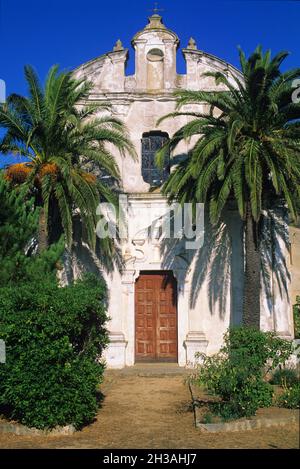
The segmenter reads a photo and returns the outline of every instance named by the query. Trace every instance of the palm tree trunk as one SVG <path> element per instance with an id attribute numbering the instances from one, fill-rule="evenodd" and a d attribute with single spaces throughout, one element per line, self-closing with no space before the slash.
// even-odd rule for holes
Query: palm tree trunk
<path id="1" fill-rule="evenodd" d="M 48 240 L 47 223 L 45 211 L 44 207 L 40 207 L 39 219 L 38 230 L 38 252 L 40 253 L 48 248 Z"/>
<path id="2" fill-rule="evenodd" d="M 259 242 L 257 228 L 257 224 L 253 219 L 251 212 L 250 202 L 249 204 L 248 202 L 246 211 L 245 230 L 245 266 L 244 287 L 243 310 L 243 325 L 257 328 L 258 330 L 260 327 L 260 257 Z"/>

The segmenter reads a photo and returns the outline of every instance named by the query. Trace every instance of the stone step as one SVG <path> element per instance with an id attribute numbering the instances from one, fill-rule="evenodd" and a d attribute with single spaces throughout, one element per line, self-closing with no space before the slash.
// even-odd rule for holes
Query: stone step
<path id="1" fill-rule="evenodd" d="M 119 375 L 117 376 L 130 376 L 153 377 L 176 376 L 186 375 L 191 374 L 192 370 L 187 368 L 178 366 L 178 364 L 168 363 L 140 363 L 131 367 L 127 367 L 118 370 L 114 369 L 107 369 L 104 374 L 107 376 Z"/>

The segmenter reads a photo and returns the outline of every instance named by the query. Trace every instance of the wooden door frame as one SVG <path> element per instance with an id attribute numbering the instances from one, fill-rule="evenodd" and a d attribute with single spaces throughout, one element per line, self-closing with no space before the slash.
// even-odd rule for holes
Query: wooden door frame
<path id="1" fill-rule="evenodd" d="M 179 354 L 178 349 L 179 344 L 178 331 L 178 283 L 177 278 L 174 274 L 173 270 L 140 270 L 137 277 L 135 278 L 134 287 L 134 363 L 178 363 L 178 358 Z M 136 295 L 136 284 L 139 278 L 143 275 L 163 275 L 168 274 L 172 276 L 174 282 L 174 286 L 173 290 L 175 306 L 176 316 L 176 357 L 172 358 L 151 359 L 147 358 L 139 358 L 137 361 L 137 353 L 136 346 L 137 348 L 136 333 L 136 301 L 135 303 Z M 155 328 L 157 329 L 157 316 L 155 319 Z M 157 337 L 157 330 L 156 331 L 156 339 Z"/>

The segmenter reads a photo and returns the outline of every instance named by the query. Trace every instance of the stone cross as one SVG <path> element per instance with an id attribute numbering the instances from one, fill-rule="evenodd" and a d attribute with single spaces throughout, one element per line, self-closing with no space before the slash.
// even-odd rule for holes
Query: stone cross
<path id="1" fill-rule="evenodd" d="M 154 4 L 154 8 L 148 11 L 152 11 L 155 15 L 156 14 L 159 12 L 165 11 L 163 10 L 165 9 L 160 9 L 158 8 L 158 4 L 156 1 Z"/>

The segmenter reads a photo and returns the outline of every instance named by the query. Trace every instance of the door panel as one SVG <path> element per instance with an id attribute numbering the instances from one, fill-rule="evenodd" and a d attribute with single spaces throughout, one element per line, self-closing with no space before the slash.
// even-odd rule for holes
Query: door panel
<path id="1" fill-rule="evenodd" d="M 176 281 L 171 272 L 158 272 L 156 273 L 142 273 L 136 282 L 135 295 L 135 310 L 136 338 L 135 342 L 136 354 L 136 361 L 177 361 L 177 332 Z"/>

